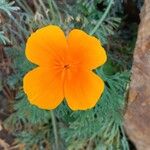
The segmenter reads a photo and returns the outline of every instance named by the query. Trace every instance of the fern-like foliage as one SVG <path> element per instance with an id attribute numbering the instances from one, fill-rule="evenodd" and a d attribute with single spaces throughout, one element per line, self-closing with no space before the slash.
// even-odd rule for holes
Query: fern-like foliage
<path id="1" fill-rule="evenodd" d="M 11 13 L 15 11 L 19 10 L 19 7 L 15 6 L 14 5 L 15 2 L 13 1 L 9 3 L 5 0 L 1 0 L 0 3 L 0 12 L 3 12 L 10 16 L 11 16 Z M 0 31 L 0 43 L 1 43 L 5 44 L 10 42 L 10 41 L 6 35 L 5 37 L 4 31 Z"/>
<path id="2" fill-rule="evenodd" d="M 113 10 L 112 7 L 114 8 L 114 1 L 112 0 L 105 1 L 101 0 L 102 1 L 92 0 L 77 0 L 76 3 L 77 4 L 73 6 L 73 10 L 74 10 L 72 13 L 72 7 L 67 8 L 71 11 L 69 12 L 70 22 L 70 26 L 73 27 L 79 27 L 82 29 L 83 29 L 89 33 L 91 33 L 98 37 L 102 42 L 103 44 L 107 44 L 108 40 L 108 36 L 113 35 L 115 30 L 119 25 L 121 21 L 121 19 L 115 15 L 112 10 Z M 99 8 L 98 10 L 98 4 L 102 4 L 102 8 Z M 97 27 L 95 31 L 95 29 L 96 25 L 97 26 Z M 77 13 L 80 12 L 80 14 Z M 98 24 L 99 24 L 98 27 L 97 24 Z"/>
<path id="3" fill-rule="evenodd" d="M 4 11 L 6 13 L 10 16 L 11 16 L 11 12 L 13 12 L 19 10 L 19 7 L 15 6 L 14 5 L 15 1 L 9 2 L 9 3 L 5 0 L 1 0 L 0 3 L 0 10 Z"/>
<path id="4" fill-rule="evenodd" d="M 0 43 L 1 43 L 5 44 L 10 42 L 9 39 L 5 36 L 3 31 L 0 31 Z"/>

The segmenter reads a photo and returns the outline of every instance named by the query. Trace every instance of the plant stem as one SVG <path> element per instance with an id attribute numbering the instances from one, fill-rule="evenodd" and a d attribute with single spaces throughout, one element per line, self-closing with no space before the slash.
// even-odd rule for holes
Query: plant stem
<path id="1" fill-rule="evenodd" d="M 55 12 L 52 5 L 52 0 L 48 0 L 48 3 L 50 12 L 52 19 L 50 20 L 55 20 L 55 13 L 53 12 Z"/>
<path id="2" fill-rule="evenodd" d="M 59 18 L 60 24 L 61 26 L 62 22 L 62 18 L 58 7 L 55 1 L 53 0 L 52 1 L 52 3 L 56 11 Z"/>
<path id="3" fill-rule="evenodd" d="M 93 35 L 99 27 L 101 24 L 105 19 L 110 10 L 111 7 L 113 3 L 113 0 L 110 0 L 110 2 L 103 15 L 100 19 L 97 24 L 90 33 L 90 35 Z"/>
<path id="4" fill-rule="evenodd" d="M 57 128 L 55 115 L 53 111 L 51 111 L 51 115 L 52 123 L 54 134 L 55 142 L 55 146 L 56 150 L 59 150 L 58 137 L 58 133 Z"/>
<path id="5" fill-rule="evenodd" d="M 125 149 L 129 150 L 130 149 L 127 141 L 124 129 L 122 125 L 120 127 L 124 140 L 125 144 L 124 146 L 127 148 Z"/>

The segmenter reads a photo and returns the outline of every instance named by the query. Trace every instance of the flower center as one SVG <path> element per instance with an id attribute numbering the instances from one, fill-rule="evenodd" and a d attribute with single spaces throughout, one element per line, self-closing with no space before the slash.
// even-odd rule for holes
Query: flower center
<path id="1" fill-rule="evenodd" d="M 70 67 L 69 63 L 68 65 L 67 63 L 65 66 L 64 64 L 64 69 L 69 69 Z"/>

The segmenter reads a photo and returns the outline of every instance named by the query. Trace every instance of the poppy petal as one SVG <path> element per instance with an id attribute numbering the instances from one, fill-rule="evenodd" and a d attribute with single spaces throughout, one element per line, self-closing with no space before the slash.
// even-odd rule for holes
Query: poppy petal
<path id="1" fill-rule="evenodd" d="M 38 68 L 34 69 L 26 74 L 23 80 L 23 86 L 25 93 L 26 93 L 31 104 L 33 104 L 40 108 L 49 110 L 55 108 L 60 104 L 64 97 L 63 90 L 63 80 L 61 76 L 61 73 L 58 71 L 47 69 L 48 68 L 36 67 Z"/>
<path id="2" fill-rule="evenodd" d="M 99 99 L 104 89 L 104 81 L 91 71 L 87 71 L 83 70 L 78 72 L 77 70 L 67 71 L 67 77 L 65 81 L 64 91 L 66 100 L 69 106 L 72 110 L 84 110 L 89 109 L 95 106 L 95 105 Z"/>
<path id="3" fill-rule="evenodd" d="M 77 29 L 73 29 L 69 34 L 67 40 L 69 47 L 69 52 L 71 56 L 71 58 L 75 59 L 76 58 L 77 58 L 79 63 L 83 65 L 83 68 L 94 69 L 98 67 L 99 66 L 103 65 L 106 61 L 107 58 L 106 53 L 99 40 L 94 37 L 89 35 L 82 31 Z"/>
<path id="4" fill-rule="evenodd" d="M 26 56 L 31 62 L 41 66 L 50 65 L 54 63 L 56 63 L 57 59 L 61 60 L 64 55 L 62 54 L 63 52 L 67 47 L 67 42 L 65 36 L 63 32 L 58 26 L 50 25 L 37 30 L 34 34 L 33 32 L 27 41 L 26 48 L 25 53 L 26 51 Z"/>

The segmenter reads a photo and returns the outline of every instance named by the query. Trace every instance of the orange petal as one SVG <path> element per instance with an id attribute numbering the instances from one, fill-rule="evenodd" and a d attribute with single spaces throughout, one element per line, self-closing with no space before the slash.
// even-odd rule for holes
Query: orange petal
<path id="1" fill-rule="evenodd" d="M 94 37 L 89 35 L 82 31 L 77 29 L 73 29 L 69 34 L 67 40 L 68 40 L 69 50 L 71 51 L 69 51 L 71 59 L 77 59 L 77 61 L 83 65 L 83 68 L 94 69 L 99 66 L 100 66 L 105 63 L 105 62 L 107 58 L 106 53 L 99 40 Z"/>
<path id="2" fill-rule="evenodd" d="M 59 71 L 57 71 L 50 69 L 49 70 L 46 68 L 39 67 L 31 71 L 26 74 L 23 80 L 23 86 L 25 93 L 26 93 L 31 104 L 33 104 L 40 108 L 49 110 L 55 108 L 60 104 L 64 97 L 63 90 L 63 80 Z"/>
<path id="3" fill-rule="evenodd" d="M 65 96 L 66 100 L 69 106 L 72 110 L 84 110 L 89 109 L 95 106 L 95 105 L 99 99 L 104 89 L 104 82 L 95 74 L 91 71 L 79 70 L 75 70 L 75 69 L 67 72 L 67 77 L 65 81 L 65 88 L 64 86 Z"/>
<path id="4" fill-rule="evenodd" d="M 32 62 L 38 65 L 44 66 L 46 65 L 50 65 L 54 63 L 59 63 L 56 61 L 59 61 L 64 58 L 62 57 L 65 55 L 62 55 L 63 51 L 67 48 L 67 42 L 64 34 L 62 30 L 58 27 L 53 25 L 49 25 L 38 30 L 34 33 L 28 38 L 26 46 L 26 50 L 25 50 L 27 58 Z"/>

